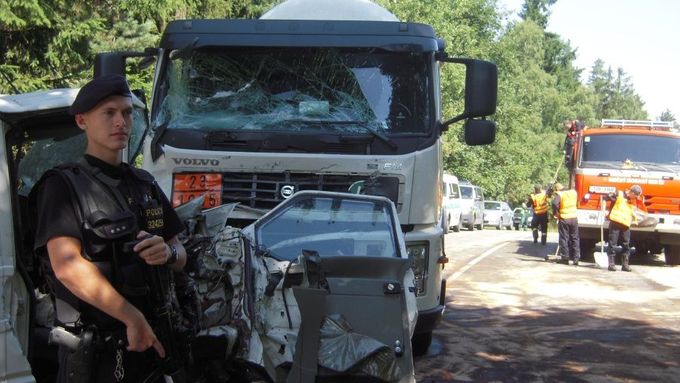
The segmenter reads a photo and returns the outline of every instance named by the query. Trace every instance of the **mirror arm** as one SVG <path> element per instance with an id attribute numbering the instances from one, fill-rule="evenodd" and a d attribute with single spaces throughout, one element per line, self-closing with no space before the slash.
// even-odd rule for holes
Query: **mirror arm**
<path id="1" fill-rule="evenodd" d="M 474 61 L 474 59 L 468 58 L 461 58 L 449 57 L 449 56 L 445 54 L 441 54 L 436 56 L 437 61 L 452 63 L 466 64 L 466 65 Z"/>
<path id="2" fill-rule="evenodd" d="M 442 122 L 439 123 L 440 127 L 440 131 L 444 132 L 448 130 L 449 126 L 452 124 L 468 118 L 466 114 L 461 114 L 459 115 L 454 117 L 446 121 Z"/>
<path id="3" fill-rule="evenodd" d="M 126 72 L 126 60 L 133 57 L 142 58 L 140 65 L 144 67 L 148 66 L 152 63 L 154 58 L 158 55 L 158 48 L 146 48 L 143 52 L 133 51 L 127 51 L 105 52 L 99 53 L 95 56 L 94 69 L 94 77 L 98 77 L 107 74 L 119 74 L 125 76 Z"/>

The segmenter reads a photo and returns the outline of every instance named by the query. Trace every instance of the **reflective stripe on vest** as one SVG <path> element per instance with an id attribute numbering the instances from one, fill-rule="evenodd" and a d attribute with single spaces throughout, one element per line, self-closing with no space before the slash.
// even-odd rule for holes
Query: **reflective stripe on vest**
<path id="1" fill-rule="evenodd" d="M 568 190 L 566 191 L 561 191 L 556 193 L 560 196 L 560 202 L 559 215 L 560 219 L 571 219 L 577 217 L 577 194 L 575 190 Z"/>
<path id="2" fill-rule="evenodd" d="M 627 227 L 630 227 L 633 217 L 633 206 L 629 204 L 627 199 L 624 195 L 623 192 L 619 191 L 617 198 L 611 211 L 609 217 L 610 221 L 616 222 Z"/>
<path id="3" fill-rule="evenodd" d="M 531 197 L 533 204 L 534 210 L 534 214 L 547 214 L 548 208 L 548 204 L 547 197 L 544 191 L 536 194 L 532 194 Z"/>

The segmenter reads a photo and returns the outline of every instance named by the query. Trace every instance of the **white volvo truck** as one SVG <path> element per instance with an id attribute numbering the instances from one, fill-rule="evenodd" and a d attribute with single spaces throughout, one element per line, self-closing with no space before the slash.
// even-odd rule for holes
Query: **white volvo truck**
<path id="1" fill-rule="evenodd" d="M 472 145 L 489 144 L 495 139 L 495 124 L 483 118 L 496 112 L 497 69 L 494 63 L 450 56 L 430 25 L 402 22 L 385 9 L 367 0 L 289 0 L 271 9 L 258 20 L 179 20 L 169 23 L 157 48 L 146 51 L 156 57 L 156 69 L 150 106 L 150 129 L 143 145 L 143 167 L 152 173 L 176 207 L 204 194 L 206 208 L 234 202 L 239 203 L 231 224 L 245 226 L 300 190 L 358 192 L 387 196 L 396 206 L 415 274 L 419 316 L 413 344 L 416 355 L 427 351 L 433 331 L 444 312 L 446 286 L 441 274 L 447 259 L 443 251 L 443 232 L 441 227 L 442 135 L 452 123 L 465 120 L 465 140 Z M 465 65 L 465 108 L 459 115 L 446 119 L 442 114 L 440 87 L 441 64 L 448 62 Z M 95 63 L 95 73 L 124 73 L 126 53 L 102 53 Z"/>

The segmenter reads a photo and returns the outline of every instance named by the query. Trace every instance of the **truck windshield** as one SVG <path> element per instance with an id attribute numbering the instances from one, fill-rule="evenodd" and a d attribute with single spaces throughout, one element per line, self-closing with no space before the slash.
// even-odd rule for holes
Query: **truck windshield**
<path id="1" fill-rule="evenodd" d="M 676 165 L 680 164 L 680 138 L 646 135 L 612 134 L 594 135 L 584 137 L 583 142 L 581 160 L 581 167 L 599 167 L 602 162 L 610 162 L 623 163 L 628 160 L 634 164 L 655 164 Z"/>
<path id="2" fill-rule="evenodd" d="M 169 60 L 160 90 L 162 99 L 154 121 L 155 126 L 165 125 L 168 130 L 176 129 L 255 132 L 260 131 L 294 133 L 328 133 L 342 135 L 390 135 L 428 133 L 430 128 L 430 65 L 426 55 L 411 53 L 393 53 L 376 50 L 343 50 L 332 48 L 210 48 L 195 50 L 189 58 Z"/>

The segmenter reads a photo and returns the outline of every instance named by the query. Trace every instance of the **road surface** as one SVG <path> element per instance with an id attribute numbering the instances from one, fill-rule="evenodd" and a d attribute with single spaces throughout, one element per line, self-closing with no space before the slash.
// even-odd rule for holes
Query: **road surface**
<path id="1" fill-rule="evenodd" d="M 592 263 L 582 263 L 578 266 L 557 264 L 543 259 L 546 254 L 555 254 L 557 233 L 549 233 L 548 245 L 533 244 L 530 231 L 513 231 L 486 229 L 482 231 L 451 233 L 446 235 L 446 252 L 450 261 L 444 270 L 447 281 L 447 306 L 444 318 L 435 332 L 433 343 L 425 356 L 416 359 L 416 375 L 418 382 L 680 382 L 680 267 L 667 267 L 655 255 L 633 259 L 632 272 L 610 272 Z"/>

